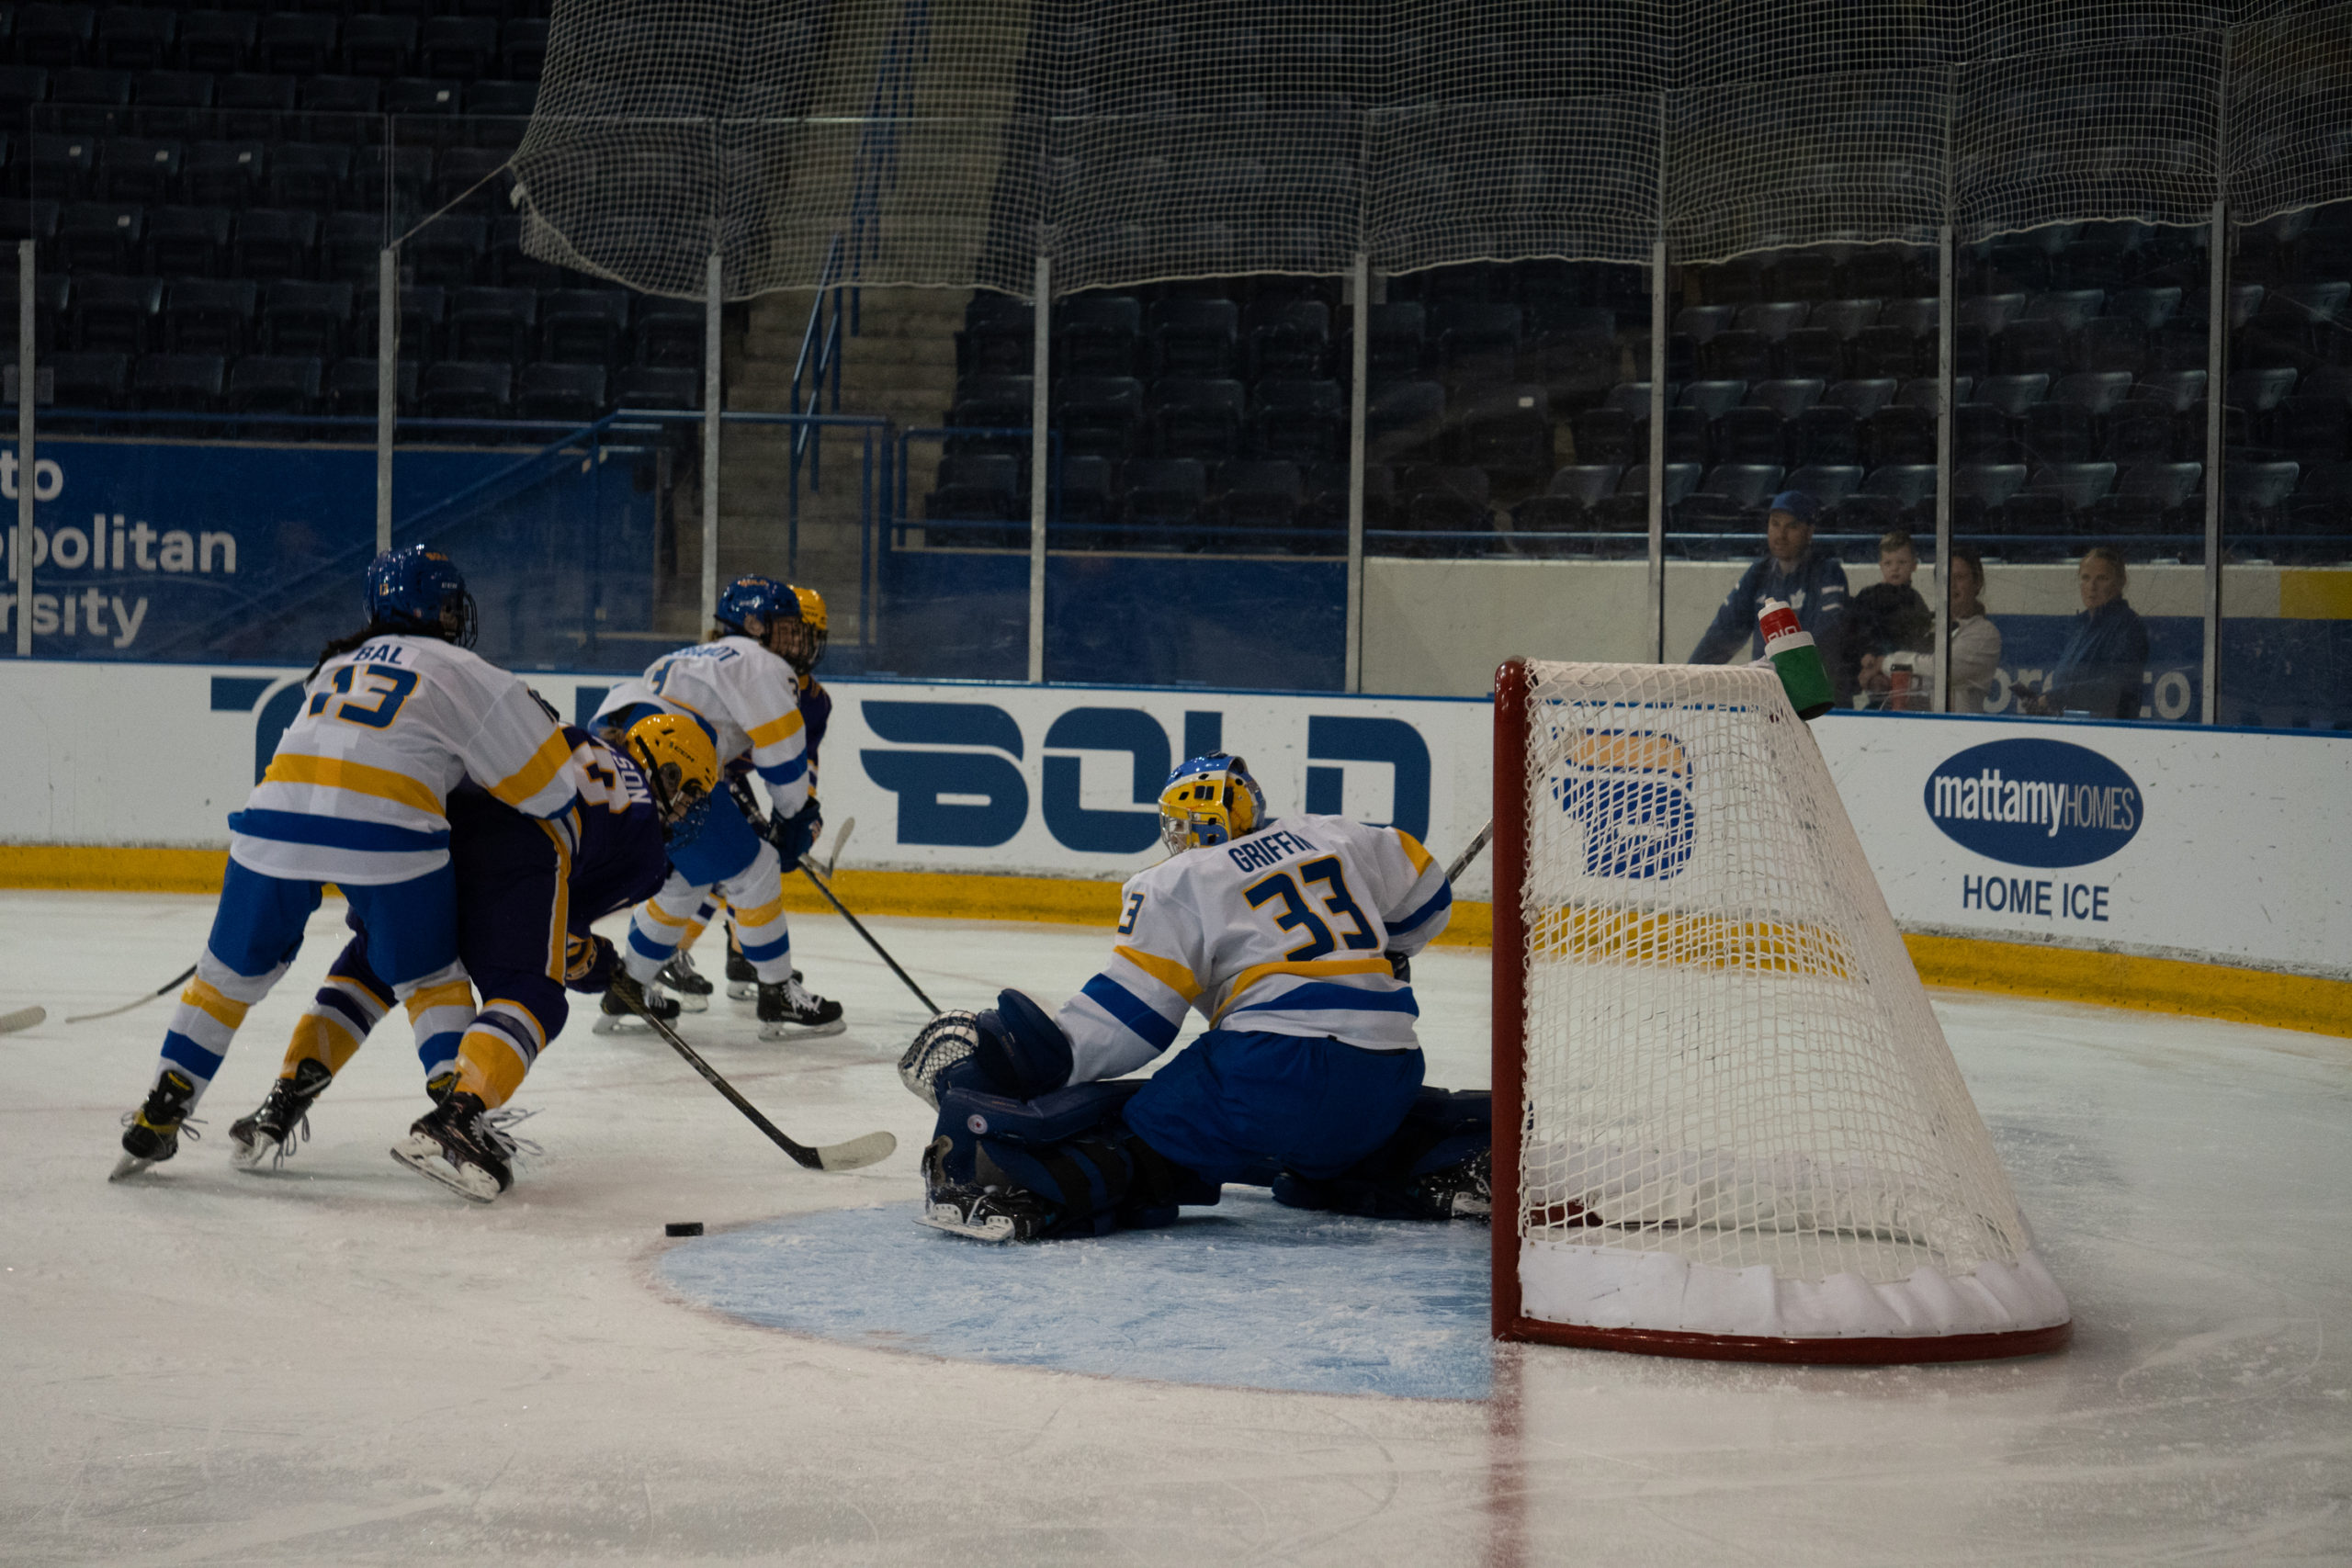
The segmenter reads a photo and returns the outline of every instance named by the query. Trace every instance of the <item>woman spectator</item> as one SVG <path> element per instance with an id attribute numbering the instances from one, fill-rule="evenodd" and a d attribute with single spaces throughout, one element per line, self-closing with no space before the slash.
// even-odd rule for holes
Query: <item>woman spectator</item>
<path id="1" fill-rule="evenodd" d="M 1951 712 L 1982 714 L 2001 656 L 2001 636 L 1982 604 L 1984 572 L 1980 552 L 1969 547 L 1954 547 L 1951 553 L 1951 602 L 1949 633 L 1951 664 Z M 1886 707 L 1922 710 L 1933 706 L 1928 694 L 1937 672 L 1937 654 L 1897 652 L 1882 660 L 1867 654 L 1861 661 L 1860 682 L 1865 705 L 1881 704 Z M 1906 692 L 1893 694 L 1898 673 L 1911 671 Z M 1883 699 L 1871 694 L 1889 694 Z"/>
<path id="2" fill-rule="evenodd" d="M 2139 716 L 2148 653 L 2148 637 L 2141 619 L 2123 598 L 2127 569 L 2120 552 L 2104 546 L 2088 550 L 2078 568 L 2078 585 L 2084 608 L 2039 692 L 2025 691 L 2019 711 L 2042 715 L 2075 714 L 2102 718 L 2131 718 Z"/>

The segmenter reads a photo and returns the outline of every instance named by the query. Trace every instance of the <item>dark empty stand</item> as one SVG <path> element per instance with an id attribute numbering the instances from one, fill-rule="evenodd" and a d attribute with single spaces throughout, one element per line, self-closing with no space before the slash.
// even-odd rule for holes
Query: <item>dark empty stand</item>
<path id="1" fill-rule="evenodd" d="M 599 417 L 607 406 L 605 368 L 600 364 L 560 364 L 539 363 L 526 366 L 515 381 L 514 408 L 516 417 L 529 420 L 563 421 L 587 424 Z"/>
<path id="2" fill-rule="evenodd" d="M 134 355 L 153 347 L 162 311 L 164 282 L 157 278 L 93 276 L 73 278 L 72 338 L 75 349 Z"/>
<path id="3" fill-rule="evenodd" d="M 317 357 L 250 355 L 237 360 L 228 372 L 227 402 L 231 412 L 243 414 L 272 414 L 303 416 L 314 413 L 321 408 L 323 376 L 322 360 Z"/>
<path id="4" fill-rule="evenodd" d="M 428 418 L 490 420 L 508 417 L 512 412 L 514 369 L 508 363 L 458 360 L 446 360 L 425 367 L 419 378 L 418 402 L 422 413 Z"/>
<path id="5" fill-rule="evenodd" d="M 244 352 L 254 337 L 259 286 L 252 281 L 185 278 L 168 283 L 162 314 L 164 344 L 175 354 L 201 353 L 232 357 Z"/>

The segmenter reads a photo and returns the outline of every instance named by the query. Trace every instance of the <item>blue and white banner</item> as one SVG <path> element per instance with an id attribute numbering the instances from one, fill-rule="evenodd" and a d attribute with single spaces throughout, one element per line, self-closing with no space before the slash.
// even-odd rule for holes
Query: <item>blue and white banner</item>
<path id="1" fill-rule="evenodd" d="M 2352 977 L 2352 837 L 2340 824 L 2352 795 L 2352 735 L 1914 716 L 1832 715 L 1812 726 L 1893 912 L 1905 929 L 2214 959 Z M 1157 860 L 1157 787 L 1176 760 L 1220 748 L 1246 756 L 1276 812 L 1331 811 L 1406 827 L 1443 858 L 1459 852 L 1490 815 L 1491 710 L 1479 701 L 1172 690 L 841 681 L 820 761 L 820 791 L 828 822 L 858 821 L 843 863 L 855 867 L 1120 880 Z M 225 814 L 238 807 L 299 704 L 300 668 L 0 662 L 0 722 L 16 742 L 0 810 L 0 842 L 225 846 Z M 566 716 L 592 714 L 612 677 L 533 674 L 527 677 Z M 1485 857 L 1461 881 L 1464 898 L 1489 897 Z"/>

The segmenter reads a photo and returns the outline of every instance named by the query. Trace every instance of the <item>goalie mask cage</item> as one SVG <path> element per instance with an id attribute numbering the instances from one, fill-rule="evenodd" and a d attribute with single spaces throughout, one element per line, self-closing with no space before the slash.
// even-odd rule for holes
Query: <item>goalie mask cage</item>
<path id="1" fill-rule="evenodd" d="M 1812 1362 L 1917 1362 L 2012 1357 L 2060 1348 L 2072 1332 L 2066 1300 L 2034 1252 L 2031 1237 L 1818 750 L 1770 669 L 1510 661 L 1498 672 L 1495 705 L 1494 1328 L 1497 1337 L 1681 1356 Z"/>

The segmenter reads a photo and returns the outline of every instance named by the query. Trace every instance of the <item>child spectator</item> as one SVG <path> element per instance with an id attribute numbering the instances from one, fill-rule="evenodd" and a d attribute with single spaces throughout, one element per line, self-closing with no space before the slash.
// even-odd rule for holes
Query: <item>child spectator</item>
<path id="1" fill-rule="evenodd" d="M 1951 666 L 1951 712 L 1982 714 L 2001 653 L 2001 636 L 1982 604 L 1984 572 L 1980 552 L 1971 547 L 1952 547 L 1949 637 Z M 1933 708 L 1931 694 L 1939 657 L 1931 652 L 1897 651 L 1883 658 L 1867 654 L 1860 660 L 1859 705 L 1922 711 Z M 1891 693 L 1897 675 L 1905 671 L 1912 672 L 1908 689 L 1898 696 Z"/>
<path id="2" fill-rule="evenodd" d="M 1855 693 L 1864 660 L 1882 661 L 1897 652 L 1928 653 L 1933 649 L 1933 614 L 1911 581 L 1919 561 L 1909 534 L 1899 530 L 1886 533 L 1880 542 L 1880 581 L 1854 594 L 1846 615 L 1833 674 L 1840 693 Z"/>

